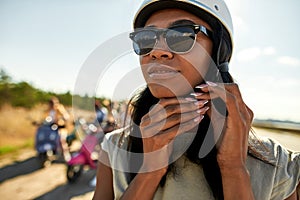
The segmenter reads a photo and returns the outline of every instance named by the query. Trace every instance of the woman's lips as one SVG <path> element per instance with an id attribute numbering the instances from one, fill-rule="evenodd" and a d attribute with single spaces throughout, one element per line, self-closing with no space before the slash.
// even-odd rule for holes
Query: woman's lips
<path id="1" fill-rule="evenodd" d="M 147 72 L 150 78 L 155 79 L 168 79 L 173 77 L 179 74 L 179 71 L 171 67 L 164 65 L 156 65 L 158 64 L 149 66 Z"/>

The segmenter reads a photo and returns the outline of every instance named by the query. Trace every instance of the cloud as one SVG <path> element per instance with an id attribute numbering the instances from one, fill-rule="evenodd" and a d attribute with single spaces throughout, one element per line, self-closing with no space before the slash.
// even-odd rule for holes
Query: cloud
<path id="1" fill-rule="evenodd" d="M 276 49 L 273 47 L 267 47 L 263 49 L 263 54 L 266 55 L 274 55 L 276 53 Z"/>
<path id="2" fill-rule="evenodd" d="M 237 61 L 242 62 L 247 62 L 252 61 L 259 58 L 263 56 L 271 56 L 276 54 L 276 50 L 274 47 L 270 46 L 266 47 L 253 47 L 244 49 L 238 52 L 237 53 L 236 55 Z M 276 59 L 276 60 L 280 65 L 289 66 L 295 67 L 300 66 L 300 58 L 289 56 L 281 56 Z"/>
<path id="3" fill-rule="evenodd" d="M 239 32 L 243 31 L 247 31 L 249 30 L 249 26 L 248 25 L 242 17 L 237 15 L 233 15 L 232 17 L 233 25 L 234 29 L 238 27 L 239 31 L 236 33 L 239 34 Z"/>
<path id="4" fill-rule="evenodd" d="M 282 56 L 278 58 L 277 61 L 279 63 L 283 65 L 296 66 L 300 66 L 300 59 L 298 58 L 287 56 Z"/>
<path id="5" fill-rule="evenodd" d="M 300 81 L 298 78 L 292 77 L 287 77 L 278 75 L 278 76 L 267 75 L 263 75 L 261 76 L 254 77 L 252 81 L 261 84 L 262 91 L 267 92 L 265 91 L 273 92 L 272 89 L 277 90 L 280 88 L 280 90 L 285 91 L 290 90 L 292 95 L 293 93 L 294 95 L 294 89 L 291 88 L 300 88 Z M 253 87 L 252 83 L 249 83 L 248 87 Z M 254 88 L 252 89 L 256 90 L 258 89 Z M 274 83 L 278 83 L 279 84 L 274 84 Z"/>
<path id="6" fill-rule="evenodd" d="M 261 49 L 257 47 L 255 47 L 251 48 L 245 49 L 237 53 L 237 60 L 241 62 L 244 62 L 256 59 L 258 57 L 261 55 Z"/>
<path id="7" fill-rule="evenodd" d="M 258 57 L 266 55 L 268 56 L 273 55 L 276 53 L 276 49 L 275 48 L 270 46 L 271 47 L 265 47 L 263 48 L 259 47 L 255 47 L 244 49 L 237 53 L 237 60 L 241 62 L 246 62 L 257 59 Z"/>

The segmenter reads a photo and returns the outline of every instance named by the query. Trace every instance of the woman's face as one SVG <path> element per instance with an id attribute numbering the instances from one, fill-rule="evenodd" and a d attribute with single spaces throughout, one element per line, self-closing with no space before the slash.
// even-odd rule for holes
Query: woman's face
<path id="1" fill-rule="evenodd" d="M 194 87 L 204 81 L 203 78 L 207 72 L 211 60 L 210 56 L 212 52 L 212 41 L 206 36 L 203 33 L 199 32 L 196 37 L 196 43 L 192 49 L 188 53 L 182 54 L 177 54 L 170 51 L 167 46 L 165 41 L 162 36 L 152 51 L 148 54 L 140 57 L 141 66 L 144 77 L 151 92 L 155 97 L 159 98 L 178 97 L 187 95 L 192 92 Z M 211 31 L 211 27 L 205 22 L 196 16 L 180 9 L 166 9 L 154 13 L 146 22 L 145 27 L 163 28 L 165 29 L 175 25 L 192 24 L 202 25 Z"/>

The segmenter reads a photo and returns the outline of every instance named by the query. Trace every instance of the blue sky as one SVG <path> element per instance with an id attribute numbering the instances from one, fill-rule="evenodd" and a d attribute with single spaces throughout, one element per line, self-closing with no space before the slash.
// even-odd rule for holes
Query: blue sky
<path id="1" fill-rule="evenodd" d="M 27 81 L 40 88 L 51 91 L 58 92 L 73 91 L 78 74 L 86 60 L 97 47 L 117 35 L 130 31 L 132 27 L 131 22 L 135 12 L 142 1 L 139 0 L 29 0 L 0 0 L 0 68 L 4 68 L 12 77 L 14 81 Z M 257 118 L 267 118 L 300 121 L 300 51 L 298 50 L 300 43 L 299 37 L 300 33 L 299 18 L 300 0 L 226 0 L 231 11 L 234 24 L 234 52 L 230 66 L 230 71 L 240 86 L 245 101 L 254 111 Z M 123 57 L 114 63 L 116 71 L 97 81 L 107 83 L 101 89 L 99 95 L 110 95 L 119 79 L 127 71 L 138 65 L 135 56 L 131 54 Z"/>

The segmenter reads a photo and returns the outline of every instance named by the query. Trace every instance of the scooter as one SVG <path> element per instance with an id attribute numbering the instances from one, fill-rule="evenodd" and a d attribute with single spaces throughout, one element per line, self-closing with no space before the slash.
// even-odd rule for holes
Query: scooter
<path id="1" fill-rule="evenodd" d="M 79 178 L 83 171 L 84 167 L 88 167 L 90 169 L 96 169 L 97 165 L 98 155 L 99 151 L 99 143 L 103 138 L 104 134 L 101 128 L 100 127 L 100 132 L 99 129 L 93 124 L 89 124 L 87 129 L 85 129 L 86 131 L 86 135 L 82 143 L 82 145 L 79 151 L 75 153 L 72 154 L 71 158 L 67 163 L 67 171 L 66 173 L 68 182 L 73 183 Z"/>
<path id="2" fill-rule="evenodd" d="M 60 152 L 62 148 L 61 149 L 60 137 L 58 132 L 59 128 L 57 124 L 55 124 L 50 116 L 48 116 L 39 126 L 36 132 L 35 141 L 35 148 L 38 154 L 39 162 L 40 162 L 40 166 L 43 167 L 50 165 L 52 161 L 56 159 L 56 155 Z"/>

